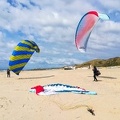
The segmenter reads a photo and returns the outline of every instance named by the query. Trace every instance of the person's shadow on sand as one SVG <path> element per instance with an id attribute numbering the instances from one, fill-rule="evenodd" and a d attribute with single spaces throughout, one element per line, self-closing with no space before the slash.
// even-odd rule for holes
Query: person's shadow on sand
<path id="1" fill-rule="evenodd" d="M 118 79 L 116 77 L 104 76 L 100 76 L 102 75 L 98 76 L 98 78 L 102 78 L 111 79 Z M 92 76 L 87 76 L 90 77 L 94 77 Z"/>
<path id="2" fill-rule="evenodd" d="M 112 77 L 106 76 L 99 76 L 99 78 L 103 78 L 112 79 L 118 79 L 116 77 Z"/>

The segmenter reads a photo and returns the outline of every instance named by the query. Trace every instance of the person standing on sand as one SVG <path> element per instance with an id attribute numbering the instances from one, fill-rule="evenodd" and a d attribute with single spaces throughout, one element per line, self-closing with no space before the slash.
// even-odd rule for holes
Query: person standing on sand
<path id="1" fill-rule="evenodd" d="M 7 69 L 7 77 L 10 77 L 10 71 L 11 70 Z"/>
<path id="2" fill-rule="evenodd" d="M 93 72 L 94 81 L 98 81 L 96 75 L 97 77 L 97 73 L 98 71 L 96 67 L 97 66 L 93 66 L 93 70 L 92 68 Z"/>

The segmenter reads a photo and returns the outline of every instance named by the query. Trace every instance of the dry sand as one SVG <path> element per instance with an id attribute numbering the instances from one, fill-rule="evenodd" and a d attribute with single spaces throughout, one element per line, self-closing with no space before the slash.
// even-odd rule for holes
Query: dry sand
<path id="1" fill-rule="evenodd" d="M 0 72 L 0 120 L 120 120 L 120 68 L 101 68 L 100 70 L 102 74 L 98 77 L 99 82 L 93 82 L 92 71 L 91 69 L 87 69 L 65 70 L 58 70 L 60 69 L 53 70 L 31 71 L 22 71 L 19 76 L 15 75 L 12 71 L 11 73 L 11 77 L 9 78 L 6 77 L 6 71 L 4 72 Z M 32 93 L 29 92 L 29 89 L 34 86 L 39 85 L 43 85 L 50 84 L 53 83 L 60 83 L 72 85 L 79 86 L 86 89 L 86 90 L 95 91 L 97 92 L 97 95 L 88 95 L 68 93 L 62 93 L 58 95 L 42 96 L 37 96 L 36 94 Z M 93 115 L 87 110 L 88 108 L 93 109 L 95 114 L 96 115 Z"/>

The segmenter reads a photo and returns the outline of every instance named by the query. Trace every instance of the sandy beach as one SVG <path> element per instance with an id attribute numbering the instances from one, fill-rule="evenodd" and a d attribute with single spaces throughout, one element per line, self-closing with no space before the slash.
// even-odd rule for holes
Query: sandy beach
<path id="1" fill-rule="evenodd" d="M 93 74 L 91 69 L 80 69 L 70 70 L 56 69 L 50 70 L 28 71 L 22 71 L 19 76 L 15 75 L 12 71 L 11 73 L 11 77 L 9 78 L 6 77 L 6 71 L 2 72 L 0 72 L 0 120 L 114 120 L 119 120 L 120 118 L 120 68 L 116 67 L 114 68 L 104 68 L 98 69 L 101 71 L 101 75 L 98 78 L 98 82 L 94 82 L 93 79 Z M 50 84 L 52 83 L 59 83 L 72 85 L 77 86 L 79 86 L 88 90 L 97 92 L 97 95 L 89 95 L 69 93 L 63 93 L 55 95 L 43 96 L 39 96 L 34 93 L 29 93 L 29 89 L 37 85 L 43 85 Z M 90 108 L 94 111 L 95 115 L 93 115 L 86 109 Z"/>

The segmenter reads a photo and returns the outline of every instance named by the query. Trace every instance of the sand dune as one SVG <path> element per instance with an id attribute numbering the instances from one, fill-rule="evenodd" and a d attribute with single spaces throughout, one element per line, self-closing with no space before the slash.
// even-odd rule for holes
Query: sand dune
<path id="1" fill-rule="evenodd" d="M 120 68 L 101 68 L 100 70 L 102 74 L 98 77 L 98 82 L 93 82 L 93 78 L 92 71 L 91 69 L 87 69 L 65 70 L 57 70 L 59 69 L 53 70 L 31 71 L 22 71 L 19 76 L 18 76 L 11 72 L 11 77 L 9 78 L 6 77 L 6 72 L 0 72 L 0 120 L 56 120 L 114 120 L 119 120 L 120 118 L 120 104 L 119 99 L 120 101 Z M 68 93 L 62 93 L 57 95 L 45 96 L 37 96 L 36 94 L 32 93 L 29 92 L 29 89 L 34 86 L 39 85 L 43 85 L 50 84 L 52 83 L 59 83 L 73 85 L 77 86 L 76 85 L 91 91 L 96 91 L 98 95 L 88 95 Z M 95 115 L 92 115 L 88 110 L 89 108 L 93 110 Z"/>

